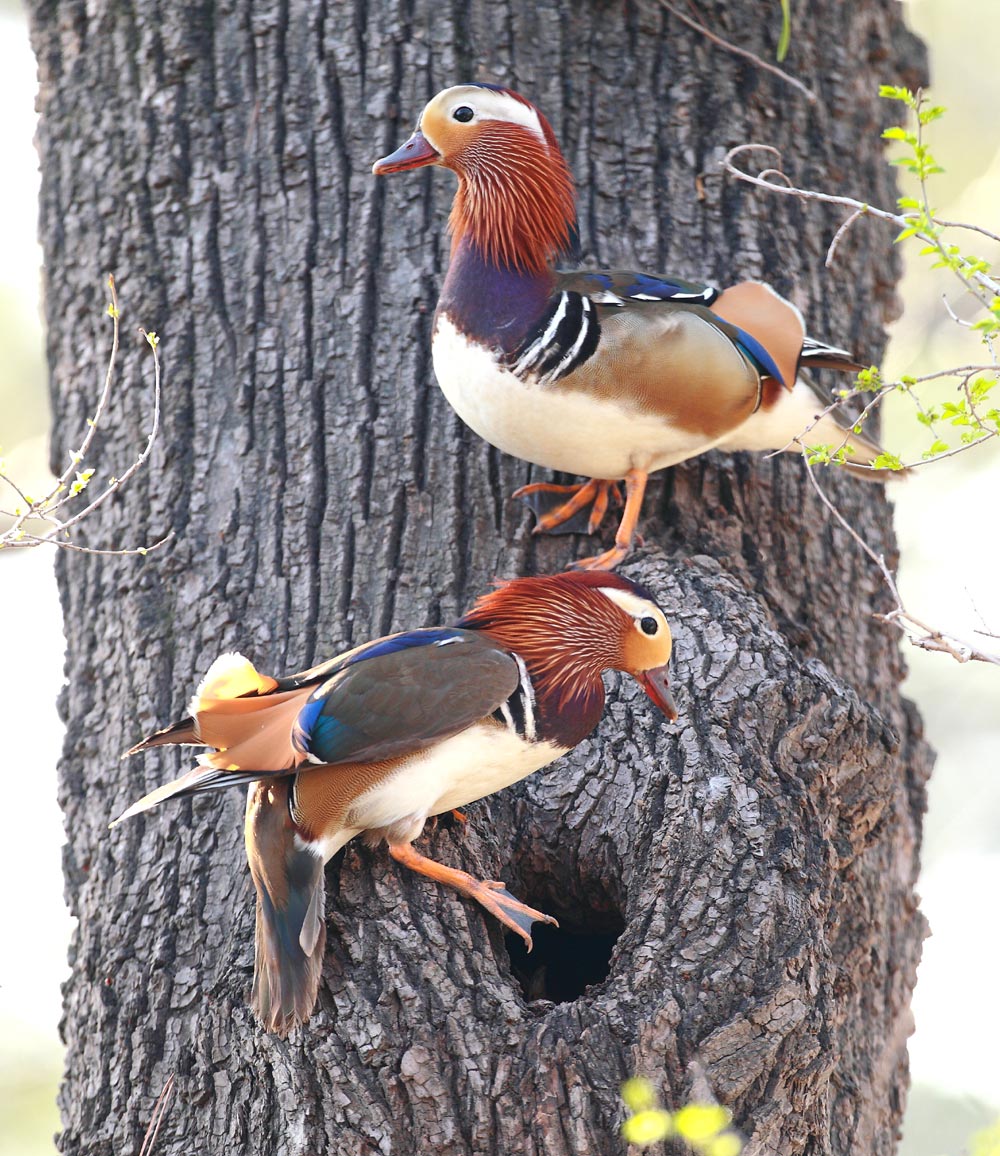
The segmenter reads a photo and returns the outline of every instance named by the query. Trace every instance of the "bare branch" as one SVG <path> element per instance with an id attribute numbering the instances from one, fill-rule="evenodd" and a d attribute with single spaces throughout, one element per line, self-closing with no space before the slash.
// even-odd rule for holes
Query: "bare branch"
<path id="1" fill-rule="evenodd" d="M 174 1077 L 171 1073 L 167 1079 L 160 1094 L 155 1103 L 139 1154 L 139 1156 L 150 1156 L 167 1111 L 174 1087 Z"/>
<path id="2" fill-rule="evenodd" d="M 751 152 L 765 152 L 777 157 L 780 167 L 780 152 L 771 146 L 752 142 L 730 148 L 720 163 L 723 169 L 738 180 L 807 202 L 815 202 L 839 206 L 858 214 L 886 221 L 901 229 L 913 227 L 916 218 L 909 214 L 903 214 L 879 208 L 853 198 L 798 187 L 779 169 L 769 168 L 755 176 L 735 164 L 736 158 Z M 969 273 L 969 278 L 994 295 L 1000 293 L 1000 282 L 982 272 Z M 914 235 L 929 245 L 939 248 L 939 239 L 918 230 Z M 787 183 L 779 184 L 770 178 L 779 176 Z"/>
<path id="3" fill-rule="evenodd" d="M 777 77 L 801 92 L 810 103 L 816 104 L 819 98 L 810 88 L 781 69 L 747 50 L 737 46 L 722 38 L 699 22 L 679 9 L 668 0 L 658 0 L 661 6 L 689 27 L 697 31 L 711 42 L 732 54 L 749 60 L 763 70 Z"/>
<path id="4" fill-rule="evenodd" d="M 828 249 L 824 264 L 828 268 L 832 267 L 835 252 L 840 242 L 855 222 L 867 213 L 867 208 L 863 207 L 856 210 L 844 221 L 835 234 Z M 768 173 L 773 170 L 764 170 Z"/>
<path id="5" fill-rule="evenodd" d="M 1000 666 L 1000 656 L 982 650 L 973 644 L 930 626 L 907 611 L 900 596 L 894 575 L 887 565 L 883 555 L 875 553 L 872 549 L 848 522 L 823 490 L 816 477 L 813 467 L 806 458 L 807 473 L 813 488 L 827 509 L 863 552 L 878 568 L 896 604 L 896 608 L 885 615 L 872 615 L 878 620 L 896 626 L 908 638 L 912 645 L 922 649 L 947 653 L 960 662 L 979 661 Z"/>

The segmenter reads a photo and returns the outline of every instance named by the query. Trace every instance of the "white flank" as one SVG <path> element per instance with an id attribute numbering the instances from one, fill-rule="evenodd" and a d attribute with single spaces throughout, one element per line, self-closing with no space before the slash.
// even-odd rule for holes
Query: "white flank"
<path id="1" fill-rule="evenodd" d="M 662 417 L 576 391 L 562 383 L 549 386 L 524 382 L 499 364 L 489 350 L 468 341 L 443 314 L 438 317 L 433 343 L 434 368 L 442 391 L 462 420 L 487 441 L 512 456 L 555 470 L 597 478 L 622 478 L 629 469 L 659 470 L 711 449 L 723 439 L 697 441 L 690 432 L 670 426 Z"/>
<path id="2" fill-rule="evenodd" d="M 327 859 L 358 832 L 412 821 L 415 836 L 422 828 L 426 817 L 458 808 L 510 785 L 546 765 L 565 753 L 565 749 L 549 743 L 529 743 L 504 727 L 479 724 L 401 763 L 397 773 L 359 797 L 352 806 L 346 819 L 351 828 L 341 832 L 323 848 Z"/>
<path id="3" fill-rule="evenodd" d="M 829 414 L 815 425 L 817 416 L 825 407 L 820 399 L 807 383 L 797 380 L 792 391 L 783 391 L 778 401 L 770 410 L 760 409 L 719 444 L 721 449 L 759 451 L 783 449 L 787 446 L 792 450 L 797 449 L 792 440 L 800 436 L 806 445 L 831 444 L 838 447 L 848 434 Z"/>

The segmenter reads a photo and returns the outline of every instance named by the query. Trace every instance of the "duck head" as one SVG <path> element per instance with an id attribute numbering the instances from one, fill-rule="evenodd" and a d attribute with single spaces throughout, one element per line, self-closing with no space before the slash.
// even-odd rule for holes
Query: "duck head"
<path id="1" fill-rule="evenodd" d="M 386 175 L 434 164 L 452 169 L 460 180 L 450 220 L 454 248 L 467 238 L 488 259 L 503 267 L 542 272 L 569 243 L 576 217 L 572 179 L 549 122 L 528 100 L 511 90 L 489 85 L 455 85 L 441 92 L 427 104 L 411 137 L 399 148 L 373 165 L 375 175 Z"/>
<path id="2" fill-rule="evenodd" d="M 676 720 L 678 712 L 669 689 L 668 668 L 673 638 L 664 615 L 647 589 L 622 576 L 609 572 L 581 571 L 542 577 L 513 579 L 480 598 L 458 625 L 471 629 L 482 629 L 523 658 L 540 693 L 567 703 L 600 686 L 604 670 L 618 670 L 633 677 L 670 721 Z"/>

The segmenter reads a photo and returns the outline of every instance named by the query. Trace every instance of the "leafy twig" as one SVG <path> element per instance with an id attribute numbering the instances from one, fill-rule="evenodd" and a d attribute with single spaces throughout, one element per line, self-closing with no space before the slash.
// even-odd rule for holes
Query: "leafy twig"
<path id="1" fill-rule="evenodd" d="M 844 237 L 861 217 L 869 216 L 898 227 L 897 242 L 913 237 L 925 243 L 922 252 L 937 258 L 933 267 L 947 267 L 986 314 L 975 321 L 963 321 L 945 300 L 945 308 L 956 323 L 979 334 L 988 352 L 989 364 L 958 367 L 917 378 L 909 376 L 883 386 L 874 367 L 860 374 L 857 388 L 841 391 L 838 399 L 825 409 L 797 441 L 844 401 L 875 390 L 875 395 L 851 425 L 857 428 L 890 391 L 904 391 L 916 407 L 918 419 L 930 430 L 934 441 L 919 460 L 905 463 L 892 453 L 881 453 L 873 466 L 897 471 L 914 468 L 949 457 L 996 437 L 1000 431 L 1000 408 L 984 405 L 982 414 L 978 407 L 1000 380 L 1000 362 L 994 342 L 1000 333 L 1000 284 L 985 260 L 962 253 L 957 246 L 943 241 L 945 229 L 965 226 L 936 218 L 929 200 L 928 179 L 941 171 L 925 140 L 925 126 L 943 116 L 944 108 L 928 104 L 922 92 L 882 85 L 880 96 L 903 103 L 916 116 L 915 130 L 901 125 L 884 130 L 882 138 L 903 143 L 910 151 L 894 163 L 901 164 L 918 179 L 919 197 L 899 197 L 897 213 L 852 198 L 798 187 L 781 170 L 781 156 L 771 145 L 745 144 L 730 150 L 722 162 L 723 168 L 739 180 L 805 201 L 836 205 L 851 211 L 833 235 L 825 260 L 829 267 Z M 942 409 L 923 406 L 912 386 L 946 376 L 956 378 L 964 400 L 943 402 Z M 836 449 L 826 445 L 808 447 L 812 463 L 846 460 L 847 437 Z M 764 153 L 771 164 L 755 175 L 744 168 L 744 158 L 752 151 Z M 947 423 L 959 431 L 962 444 L 952 447 L 940 436 L 939 425 Z M 1000 241 L 993 233 L 978 226 L 968 226 L 980 234 Z"/>
<path id="2" fill-rule="evenodd" d="M 154 389 L 152 422 L 145 446 L 121 477 L 112 477 L 104 490 L 83 507 L 64 519 L 59 512 L 88 488 L 95 472 L 94 468 L 78 469 L 92 444 L 110 399 L 119 344 L 119 310 L 114 277 L 108 277 L 111 300 L 107 311 L 113 322 L 112 346 L 102 391 L 93 417 L 87 420 L 87 431 L 79 448 L 70 455 L 70 463 L 43 498 L 33 499 L 12 479 L 0 471 L 0 479 L 12 488 L 24 505 L 7 515 L 13 518 L 12 525 L 0 534 L 0 548 L 27 548 L 49 543 L 59 547 L 94 554 L 119 556 L 144 555 L 162 545 L 172 537 L 172 532 L 150 546 L 116 549 L 100 549 L 80 545 L 69 540 L 68 532 L 95 512 L 143 466 L 149 457 L 159 429 L 161 397 L 160 370 L 157 334 L 139 330 L 151 348 L 154 362 Z M 32 533 L 25 527 L 30 521 L 48 522 L 53 528 L 44 533 Z"/>

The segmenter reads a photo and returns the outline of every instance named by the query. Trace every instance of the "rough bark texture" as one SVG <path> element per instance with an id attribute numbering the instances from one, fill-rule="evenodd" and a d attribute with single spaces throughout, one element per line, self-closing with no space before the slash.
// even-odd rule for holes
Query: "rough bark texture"
<path id="1" fill-rule="evenodd" d="M 550 944 L 547 970 L 515 974 L 501 933 L 477 908 L 354 845 L 327 868 L 329 937 L 318 1016 L 286 1043 L 258 1031 L 245 1004 L 251 976 L 253 903 L 242 848 L 242 795 L 174 805 L 108 833 L 108 818 L 185 764 L 172 754 L 119 764 L 118 753 L 144 731 L 175 716 L 216 652 L 241 647 L 267 672 L 297 668 L 387 630 L 448 621 L 496 576 L 550 571 L 595 548 L 586 538 L 531 539 L 528 516 L 505 496 L 539 472 L 499 455 L 462 428 L 433 384 L 428 325 L 448 252 L 443 226 L 454 183 L 441 171 L 374 180 L 368 166 L 400 142 L 433 92 L 463 78 L 498 80 L 533 96 L 552 120 L 579 183 L 584 259 L 727 280 L 765 275 L 804 309 L 814 333 L 878 356 L 896 274 L 888 234 L 858 224 L 827 272 L 822 259 L 838 220 L 722 181 L 717 162 L 728 146 L 754 139 L 777 145 L 800 179 L 890 202 L 893 194 L 880 151 L 877 81 L 918 79 L 923 60 L 891 0 L 819 0 L 799 9 L 788 66 L 821 94 L 817 106 L 686 28 L 652 2 L 305 3 L 276 0 L 130 5 L 31 0 L 39 68 L 49 348 L 60 460 L 94 401 L 107 349 L 102 275 L 116 273 L 127 333 L 140 323 L 161 332 L 166 388 L 164 429 L 150 467 L 90 532 L 93 544 L 135 544 L 174 529 L 174 543 L 143 562 L 64 554 L 59 567 L 69 643 L 61 798 L 67 817 L 66 886 L 79 923 L 65 997 L 64 1153 L 137 1153 L 156 1096 L 171 1073 L 178 1092 L 155 1148 L 158 1153 L 620 1154 L 618 1084 L 631 1072 L 652 1075 L 672 1105 L 708 1089 L 731 1109 L 752 1153 L 892 1153 L 905 1095 L 908 1004 L 924 926 L 913 891 L 929 755 L 898 686 L 903 670 L 894 640 L 870 616 L 886 604 L 877 579 L 815 499 L 800 461 L 710 455 L 657 478 L 645 505 L 646 548 L 624 570 L 655 590 L 676 626 L 677 726 L 666 726 L 631 685 L 613 686 L 603 726 L 568 759 L 428 835 L 430 854 L 494 878 L 560 918 L 570 957 L 617 934 L 607 979 L 564 1003 L 525 997 L 573 994 L 565 954 Z M 120 472 L 148 421 L 148 352 L 129 342 L 109 433 L 97 448 L 103 473 Z M 773 58 L 780 8 L 737 0 L 697 6 L 706 23 L 731 40 Z M 892 555 L 891 508 L 879 489 L 836 476 L 829 490 L 875 547 Z"/>

